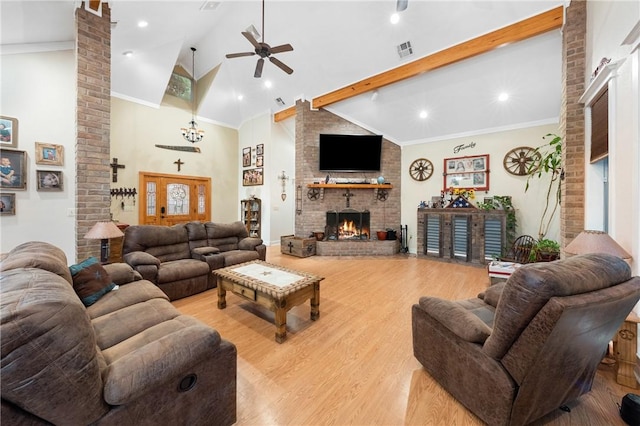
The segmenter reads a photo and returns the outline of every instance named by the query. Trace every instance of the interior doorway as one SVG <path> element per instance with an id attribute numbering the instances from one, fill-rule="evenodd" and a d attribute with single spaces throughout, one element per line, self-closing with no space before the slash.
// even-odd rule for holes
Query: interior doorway
<path id="1" fill-rule="evenodd" d="M 139 187 L 141 188 L 139 214 L 139 223 L 147 225 L 171 225 L 193 221 L 211 221 L 211 179 L 207 177 L 202 177 L 162 174 L 147 172 L 139 172 Z"/>

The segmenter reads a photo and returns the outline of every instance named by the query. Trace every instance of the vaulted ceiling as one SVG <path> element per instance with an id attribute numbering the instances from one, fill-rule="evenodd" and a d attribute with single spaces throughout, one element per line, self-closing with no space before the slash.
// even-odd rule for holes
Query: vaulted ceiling
<path id="1" fill-rule="evenodd" d="M 294 105 L 296 99 L 321 100 L 329 93 L 344 88 L 339 101 L 328 104 L 325 108 L 401 145 L 553 122 L 558 120 L 561 94 L 561 11 L 556 11 L 554 25 L 520 41 L 518 33 L 534 34 L 543 20 L 534 17 L 563 5 L 563 1 L 527 0 L 481 1 L 477 0 L 455 1 L 409 0 L 407 9 L 399 13 L 399 23 L 391 24 L 390 17 L 396 9 L 396 0 L 351 1 L 265 0 L 264 28 L 262 28 L 262 1 L 141 1 L 115 0 L 109 3 L 112 9 L 112 92 L 116 96 L 154 106 L 161 104 L 173 67 L 178 64 L 188 71 L 192 69 L 191 46 L 196 47 L 195 78 L 213 77 L 205 93 L 199 95 L 197 114 L 203 119 L 237 128 L 245 121 L 266 112 L 275 113 Z M 73 46 L 75 1 L 1 1 L 0 6 L 1 19 L 0 42 L 3 54 Z M 289 43 L 295 50 L 273 55 L 295 71 L 290 76 L 266 60 L 261 79 L 253 78 L 257 56 L 228 59 L 224 54 L 254 50 L 243 34 L 250 25 L 254 26 L 271 46 Z M 376 88 L 376 84 L 401 71 L 412 76 L 413 61 L 422 66 L 413 76 Z M 404 58 L 399 55 L 397 46 L 410 41 L 412 54 Z M 501 40 L 486 35 L 504 28 L 512 28 Z M 432 58 L 443 58 L 446 65 L 433 68 L 426 65 Z M 480 52 L 492 42 L 501 46 L 484 53 Z M 501 93 L 508 93 L 507 101 L 497 100 Z M 140 20 L 149 23 L 145 28 L 138 27 Z"/>

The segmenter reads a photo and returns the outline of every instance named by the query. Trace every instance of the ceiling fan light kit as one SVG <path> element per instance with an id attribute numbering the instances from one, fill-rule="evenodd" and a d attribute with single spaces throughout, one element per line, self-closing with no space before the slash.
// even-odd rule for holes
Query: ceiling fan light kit
<path id="1" fill-rule="evenodd" d="M 192 118 L 190 122 L 188 128 L 181 128 L 181 133 L 185 140 L 192 143 L 200 142 L 204 137 L 204 131 L 199 129 L 196 121 L 195 120 L 195 107 L 196 103 L 197 89 L 196 85 L 197 81 L 195 77 L 195 54 L 196 48 L 191 46 L 192 56 L 192 82 L 193 80 L 192 89 Z"/>
<path id="2" fill-rule="evenodd" d="M 243 31 L 242 34 L 254 47 L 254 52 L 244 52 L 228 54 L 227 53 L 226 58 L 234 58 L 257 55 L 261 58 L 258 59 L 254 73 L 254 78 L 261 78 L 264 65 L 264 59 L 268 58 L 270 62 L 275 65 L 287 74 L 292 74 L 294 70 L 276 58 L 272 56 L 274 54 L 293 51 L 293 47 L 289 44 L 285 44 L 273 47 L 264 42 L 264 0 L 262 2 L 262 41 L 258 42 L 251 31 Z"/>

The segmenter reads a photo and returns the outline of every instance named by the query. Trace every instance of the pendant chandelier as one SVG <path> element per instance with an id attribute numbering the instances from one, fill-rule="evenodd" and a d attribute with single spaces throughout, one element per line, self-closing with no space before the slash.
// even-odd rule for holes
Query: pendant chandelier
<path id="1" fill-rule="evenodd" d="M 192 79 L 193 83 L 192 88 L 192 120 L 188 123 L 189 127 L 187 128 L 181 128 L 181 132 L 183 137 L 189 142 L 193 143 L 200 142 L 204 137 L 204 131 L 197 128 L 197 123 L 195 120 L 195 105 L 197 104 L 196 99 L 197 93 L 195 73 L 195 54 L 196 48 L 191 47 L 192 55 Z"/>

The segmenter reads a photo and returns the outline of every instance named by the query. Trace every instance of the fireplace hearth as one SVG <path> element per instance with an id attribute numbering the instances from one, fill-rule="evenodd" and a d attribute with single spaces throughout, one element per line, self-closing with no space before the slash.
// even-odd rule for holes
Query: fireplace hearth
<path id="1" fill-rule="evenodd" d="M 360 211 L 352 209 L 346 209 L 341 211 L 326 211 L 326 218 L 325 235 L 327 241 L 350 240 L 370 240 L 370 213 L 368 210 Z"/>

